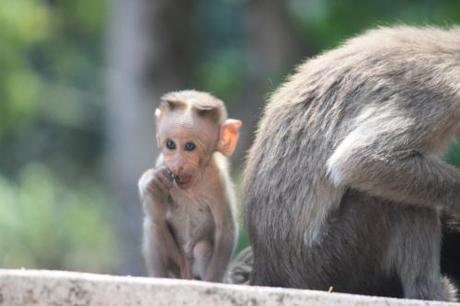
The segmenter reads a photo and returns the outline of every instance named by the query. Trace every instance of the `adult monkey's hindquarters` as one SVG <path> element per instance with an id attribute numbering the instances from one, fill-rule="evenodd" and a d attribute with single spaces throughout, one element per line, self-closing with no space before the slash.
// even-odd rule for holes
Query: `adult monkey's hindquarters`
<path id="1" fill-rule="evenodd" d="M 376 29 L 348 41 L 342 46 L 306 62 L 274 93 L 266 107 L 248 158 L 244 181 L 245 222 L 254 252 L 254 268 L 251 278 L 251 284 L 328 290 L 332 285 L 333 291 L 436 300 L 453 300 L 455 293 L 448 280 L 441 276 L 439 264 L 441 235 L 440 212 L 460 214 L 460 172 L 439 159 L 448 144 L 460 131 L 460 26 L 446 30 L 426 27 L 420 28 L 400 26 Z"/>

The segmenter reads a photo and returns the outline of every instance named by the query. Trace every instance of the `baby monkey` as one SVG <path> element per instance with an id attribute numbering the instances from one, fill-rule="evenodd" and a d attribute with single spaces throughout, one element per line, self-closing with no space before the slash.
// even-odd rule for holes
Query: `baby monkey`
<path id="1" fill-rule="evenodd" d="M 235 202 L 234 192 L 228 169 L 227 159 L 234 151 L 239 138 L 239 130 L 242 124 L 241 120 L 227 119 L 227 113 L 223 102 L 207 93 L 188 90 L 169 93 L 163 96 L 161 104 L 156 110 L 156 140 L 161 153 L 154 168 L 146 171 L 139 180 L 138 186 L 145 215 L 143 227 L 143 251 L 149 275 L 155 277 L 167 277 L 222 282 L 224 275 L 235 245 L 237 230 L 234 216 Z"/>

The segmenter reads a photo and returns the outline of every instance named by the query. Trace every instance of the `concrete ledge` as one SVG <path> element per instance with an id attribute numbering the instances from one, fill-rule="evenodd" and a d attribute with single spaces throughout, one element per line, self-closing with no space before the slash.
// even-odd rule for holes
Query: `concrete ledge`
<path id="1" fill-rule="evenodd" d="M 382 298 L 304 290 L 216 284 L 194 281 L 146 278 L 142 277 L 125 277 L 69 272 L 34 270 L 0 270 L 0 305 L 17 306 L 31 305 L 76 306 L 132 306 L 155 305 L 159 306 L 182 305 L 213 305 L 224 306 L 245 305 L 258 306 L 256 305 L 272 306 L 276 305 L 309 306 L 329 305 L 382 306 L 460 305 L 459 303 L 448 303 Z"/>

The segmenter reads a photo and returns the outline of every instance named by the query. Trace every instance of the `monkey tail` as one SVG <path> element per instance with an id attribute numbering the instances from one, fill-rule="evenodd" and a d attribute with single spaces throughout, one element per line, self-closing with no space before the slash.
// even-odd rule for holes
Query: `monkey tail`
<path id="1" fill-rule="evenodd" d="M 253 264 L 253 253 L 251 247 L 249 246 L 244 249 L 232 260 L 230 264 L 225 278 L 223 283 L 234 284 L 249 284 L 249 279 L 252 272 Z"/>
<path id="2" fill-rule="evenodd" d="M 441 270 L 444 275 L 448 277 L 450 281 L 453 285 L 444 287 L 449 288 L 460 287 L 460 218 L 457 216 L 449 215 L 445 213 L 441 217 L 443 234 L 441 253 Z M 450 293 L 460 299 L 459 293 L 452 289 L 451 288 Z"/>

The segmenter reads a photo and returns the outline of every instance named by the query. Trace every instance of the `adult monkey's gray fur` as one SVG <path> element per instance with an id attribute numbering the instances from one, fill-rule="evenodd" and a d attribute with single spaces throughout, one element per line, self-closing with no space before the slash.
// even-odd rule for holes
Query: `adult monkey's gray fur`
<path id="1" fill-rule="evenodd" d="M 460 133 L 460 26 L 445 30 L 427 27 L 419 28 L 401 26 L 374 30 L 346 42 L 342 47 L 328 52 L 301 65 L 293 76 L 274 93 L 266 107 L 248 158 L 244 181 L 245 222 L 254 252 L 254 270 L 251 276 L 251 284 L 315 289 L 364 294 L 391 295 L 430 300 L 454 300 L 455 292 L 449 281 L 441 276 L 439 264 L 441 234 L 439 213 L 443 210 L 460 215 L 460 171 L 440 160 L 439 155 L 444 152 L 449 141 Z"/>

